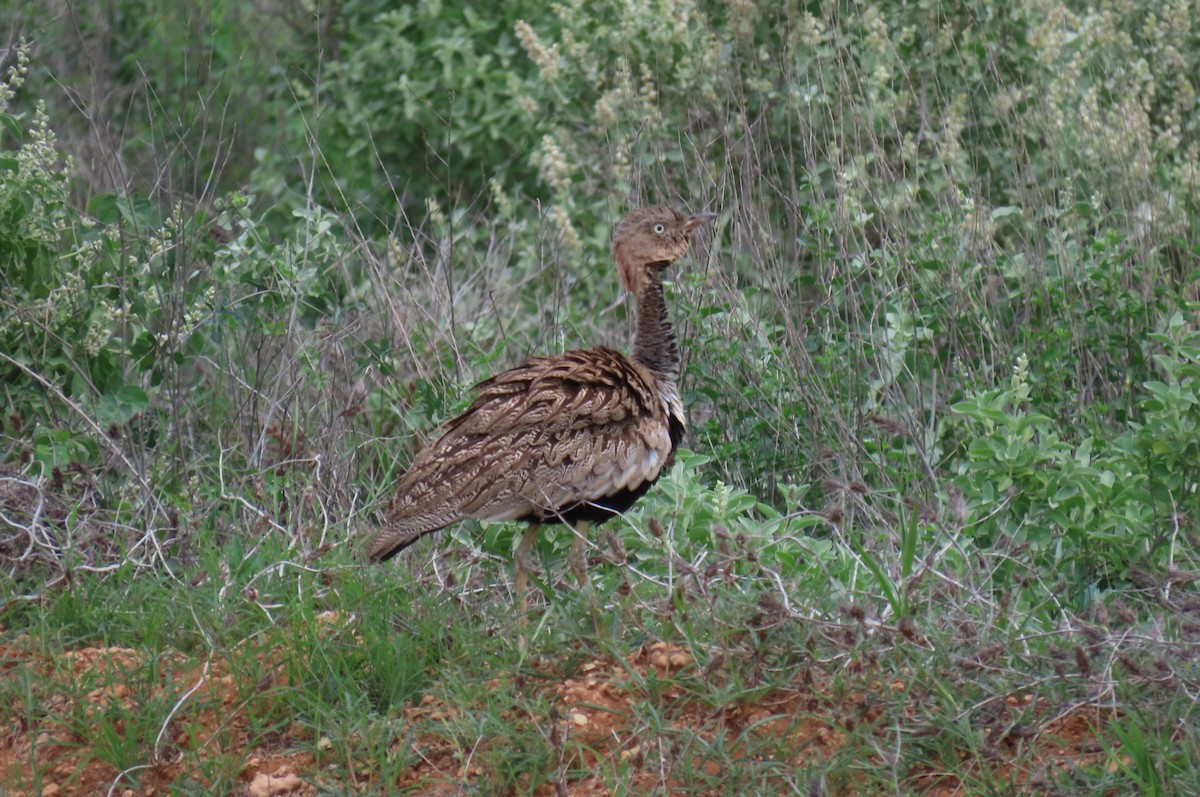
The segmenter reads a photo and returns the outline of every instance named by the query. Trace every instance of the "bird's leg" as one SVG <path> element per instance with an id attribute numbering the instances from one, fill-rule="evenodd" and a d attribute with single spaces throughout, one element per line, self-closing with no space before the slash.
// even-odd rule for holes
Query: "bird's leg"
<path id="1" fill-rule="evenodd" d="M 586 592 L 586 599 L 589 603 L 595 632 L 598 638 L 601 633 L 602 624 L 595 590 L 591 586 L 587 571 L 586 552 L 587 554 L 589 522 L 581 520 L 573 530 L 574 536 L 568 558 L 569 564 L 577 579 L 581 589 Z"/>
<path id="2" fill-rule="evenodd" d="M 534 566 L 532 553 L 539 531 L 539 523 L 530 523 L 514 555 L 515 592 L 519 602 L 520 614 L 523 622 L 527 604 L 528 573 Z"/>
<path id="3" fill-rule="evenodd" d="M 590 583 L 586 568 L 586 558 L 588 530 L 589 525 L 588 521 L 580 521 L 573 530 L 574 536 L 568 558 L 568 562 L 579 583 L 581 588 L 587 588 Z"/>

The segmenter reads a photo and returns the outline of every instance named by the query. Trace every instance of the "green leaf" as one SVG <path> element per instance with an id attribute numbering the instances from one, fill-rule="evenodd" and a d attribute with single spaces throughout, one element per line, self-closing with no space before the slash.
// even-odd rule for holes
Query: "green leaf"
<path id="1" fill-rule="evenodd" d="M 886 601 L 898 617 L 904 617 L 907 613 L 906 603 L 890 577 L 869 551 L 858 547 L 857 552 L 862 562 L 874 577 Z"/>
<path id="2" fill-rule="evenodd" d="M 1037 413 L 1033 413 L 1026 416 L 1019 418 L 1015 426 L 1017 432 L 1020 433 L 1025 431 L 1032 427 L 1044 426 L 1048 426 L 1052 424 L 1052 420 L 1046 415 Z"/>
<path id="3" fill-rule="evenodd" d="M 995 447 L 991 440 L 985 439 L 975 439 L 968 445 L 968 452 L 972 459 L 979 461 L 985 461 L 993 459 L 996 457 Z"/>
<path id="4" fill-rule="evenodd" d="M 123 385 L 113 393 L 101 396 L 97 403 L 96 410 L 96 420 L 102 426 L 116 425 L 121 426 L 129 422 L 134 415 L 144 410 L 149 404 L 148 396 L 138 387 L 131 385 Z"/>
<path id="5" fill-rule="evenodd" d="M 119 198 L 116 194 L 111 192 L 94 196 L 88 203 L 87 208 L 88 213 L 104 224 L 109 225 L 117 223 L 120 217 L 118 205 Z"/>
<path id="6" fill-rule="evenodd" d="M 1075 461 L 1081 465 L 1086 466 L 1090 464 L 1091 454 L 1094 444 L 1094 438 L 1088 436 L 1078 446 L 1075 453 Z"/>
<path id="7" fill-rule="evenodd" d="M 144 410 L 149 405 L 149 399 L 145 392 L 133 385 L 125 385 L 118 389 L 116 396 L 121 403 L 132 408 L 135 412 Z"/>
<path id="8" fill-rule="evenodd" d="M 103 427 L 115 425 L 120 426 L 132 419 L 132 413 L 127 411 L 120 403 L 115 395 L 104 395 L 99 398 L 96 407 L 96 422 Z"/>
<path id="9" fill-rule="evenodd" d="M 1166 398 L 1169 394 L 1171 389 L 1169 385 L 1157 380 L 1143 382 L 1143 387 L 1148 391 L 1161 398 Z"/>
<path id="10" fill-rule="evenodd" d="M 901 578 L 906 581 L 912 574 L 919 533 L 918 520 L 918 504 L 914 500 L 908 523 L 902 528 L 901 551 Z"/>
<path id="11" fill-rule="evenodd" d="M 1007 420 L 1008 416 L 1002 411 L 980 405 L 977 400 L 967 400 L 954 404 L 951 408 L 954 412 L 978 419 L 999 423 Z"/>
<path id="12" fill-rule="evenodd" d="M 23 136 L 23 132 L 17 119 L 12 115 L 4 113 L 0 113 L 0 125 L 11 135 L 16 139 L 20 140 Z"/>

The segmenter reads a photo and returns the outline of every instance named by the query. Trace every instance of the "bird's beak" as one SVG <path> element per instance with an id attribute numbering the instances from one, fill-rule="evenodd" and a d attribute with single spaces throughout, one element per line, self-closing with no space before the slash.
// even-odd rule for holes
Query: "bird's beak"
<path id="1" fill-rule="evenodd" d="M 685 225 L 688 232 L 703 224 L 711 221 L 717 218 L 719 214 L 710 212 L 704 212 L 695 214 L 689 217 Z"/>

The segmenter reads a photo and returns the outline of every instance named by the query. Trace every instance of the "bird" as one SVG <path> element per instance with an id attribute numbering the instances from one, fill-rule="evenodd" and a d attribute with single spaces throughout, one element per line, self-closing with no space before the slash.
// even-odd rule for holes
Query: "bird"
<path id="1" fill-rule="evenodd" d="M 540 525 L 566 523 L 575 531 L 568 561 L 582 589 L 589 584 L 585 565 L 588 528 L 627 511 L 669 469 L 687 428 L 679 388 L 681 361 L 676 335 L 667 313 L 663 283 L 667 268 L 688 251 L 693 233 L 718 215 L 706 212 L 688 215 L 669 206 L 657 205 L 631 210 L 615 227 L 611 248 L 622 287 L 637 300 L 637 320 L 631 355 L 603 346 L 537 357 L 474 385 L 474 400 L 462 413 L 445 423 L 436 439 L 419 450 L 397 483 L 395 495 L 367 552 L 372 561 L 387 561 L 423 537 L 467 518 L 485 522 L 523 521 L 528 525 L 514 555 L 514 590 L 523 610 L 526 605 L 527 582 Z"/>

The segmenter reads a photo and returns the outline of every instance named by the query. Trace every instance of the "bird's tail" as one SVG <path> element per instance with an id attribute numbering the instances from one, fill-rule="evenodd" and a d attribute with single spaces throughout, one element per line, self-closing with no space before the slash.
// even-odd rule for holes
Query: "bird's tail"
<path id="1" fill-rule="evenodd" d="M 389 560 L 414 543 L 423 536 L 423 532 L 408 526 L 396 524 L 387 524 L 372 540 L 367 550 L 368 557 L 373 561 L 383 562 Z"/>

